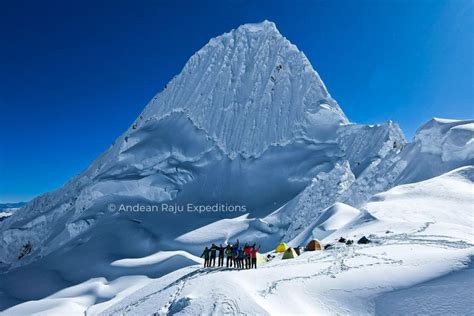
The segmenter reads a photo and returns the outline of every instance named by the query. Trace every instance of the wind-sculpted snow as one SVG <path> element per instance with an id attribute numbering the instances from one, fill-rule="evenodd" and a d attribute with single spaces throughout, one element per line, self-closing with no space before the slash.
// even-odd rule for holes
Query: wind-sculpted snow
<path id="1" fill-rule="evenodd" d="M 381 192 L 395 185 L 381 175 L 379 179 L 373 176 L 374 171 L 382 172 L 383 165 L 390 165 L 392 157 L 396 157 L 404 147 L 406 142 L 402 132 L 396 124 L 389 122 L 381 125 L 367 126 L 354 124 L 342 126 L 338 129 L 338 141 L 343 154 L 340 161 L 330 170 L 319 173 L 303 191 L 279 210 L 265 219 L 284 230 L 284 240 L 289 242 L 309 226 L 321 215 L 324 210 L 337 202 L 341 202 L 358 207 L 366 202 L 373 194 Z M 324 234 L 320 236 L 312 236 L 321 238 Z"/>
<path id="2" fill-rule="evenodd" d="M 407 145 L 402 133 L 397 125 L 391 122 L 384 125 L 369 126 L 355 125 L 346 125 L 338 128 L 338 140 L 344 153 L 343 159 L 348 159 L 342 164 L 338 165 L 329 173 L 322 171 L 305 190 L 279 210 L 265 219 L 281 229 L 284 241 L 290 242 L 294 239 L 303 240 L 295 237 L 313 224 L 325 209 L 338 201 L 356 207 L 362 207 L 376 194 L 387 190 L 397 185 L 429 179 L 459 167 L 474 164 L 472 153 L 474 149 L 473 133 L 471 128 L 472 121 L 462 121 L 434 119 L 421 128 L 416 135 L 413 143 Z M 315 238 L 321 238 L 327 235 L 323 232 L 311 236 Z M 296 245 L 300 245 L 299 241 L 295 241 Z"/>
<path id="3" fill-rule="evenodd" d="M 366 188 L 357 188 L 361 192 L 369 192 L 373 194 L 384 191 L 396 185 L 421 181 L 435 177 L 447 172 L 463 166 L 474 165 L 474 133 L 470 127 L 474 120 L 467 120 L 463 121 L 457 120 L 433 119 L 420 128 L 415 135 L 413 142 L 403 147 L 401 151 L 395 155 L 390 155 L 374 168 L 370 168 L 360 177 Z M 368 190 L 370 186 L 378 188 L 377 192 Z M 367 201 L 370 196 L 365 196 L 363 200 Z M 358 206 L 364 203 L 353 202 Z M 353 196 L 349 201 L 356 201 Z"/>
<path id="4" fill-rule="evenodd" d="M 352 171 L 356 177 L 360 176 L 362 172 L 375 166 L 383 159 L 389 155 L 396 155 L 403 149 L 406 144 L 405 138 L 397 123 L 390 121 L 386 123 L 377 125 L 366 125 L 350 124 L 340 127 L 337 132 L 338 134 L 337 140 L 344 152 L 344 158 L 348 160 Z"/>
<path id="5" fill-rule="evenodd" d="M 325 140 L 334 136 L 334 129 L 340 124 L 348 121 L 337 104 L 330 96 L 323 83 L 303 53 L 280 34 L 272 22 L 266 21 L 260 24 L 245 25 L 214 39 L 192 56 L 179 75 L 170 82 L 165 89 L 150 102 L 136 123 L 138 128 L 152 118 L 161 117 L 179 109 L 185 112 L 199 128 L 203 128 L 232 158 L 241 153 L 244 157 L 258 156 L 271 144 L 288 142 L 298 136 L 305 135 L 312 139 Z"/>
<path id="6" fill-rule="evenodd" d="M 461 121 L 457 120 L 433 119 L 419 129 L 415 138 L 415 142 L 420 144 L 422 153 L 428 153 L 440 156 L 443 162 L 456 161 L 469 161 L 474 159 L 474 120 L 467 120 Z"/>
<path id="7" fill-rule="evenodd" d="M 350 169 L 349 163 L 347 161 L 341 165 L 337 164 L 330 172 L 323 172 L 313 179 L 312 184 L 307 187 L 299 196 L 288 205 L 272 216 L 280 216 L 280 224 L 289 223 L 288 230 L 284 237 L 287 241 L 291 240 L 295 237 L 311 223 L 321 215 L 322 210 L 332 205 L 337 201 L 341 194 L 349 188 L 356 179 Z"/>

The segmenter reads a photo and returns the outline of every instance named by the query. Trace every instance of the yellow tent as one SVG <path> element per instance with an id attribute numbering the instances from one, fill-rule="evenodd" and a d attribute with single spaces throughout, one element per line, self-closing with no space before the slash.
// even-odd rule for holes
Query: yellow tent
<path id="1" fill-rule="evenodd" d="M 285 252 L 288 248 L 289 247 L 285 244 L 287 243 L 282 242 L 278 244 L 275 250 L 275 252 L 280 253 L 281 253 Z"/>

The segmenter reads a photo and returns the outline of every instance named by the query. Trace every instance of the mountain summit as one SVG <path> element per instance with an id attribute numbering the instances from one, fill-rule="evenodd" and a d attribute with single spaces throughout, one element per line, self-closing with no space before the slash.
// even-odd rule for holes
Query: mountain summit
<path id="1" fill-rule="evenodd" d="M 258 156 L 270 145 L 276 143 L 283 143 L 303 135 L 313 139 L 326 139 L 329 128 L 348 121 L 337 103 L 332 99 L 320 78 L 304 54 L 279 33 L 274 23 L 267 21 L 256 24 L 246 24 L 213 39 L 190 58 L 179 75 L 174 78 L 147 106 L 135 127 L 139 127 L 152 119 L 158 119 L 177 111 L 184 112 L 196 126 L 213 138 L 226 153 L 231 155 Z"/>

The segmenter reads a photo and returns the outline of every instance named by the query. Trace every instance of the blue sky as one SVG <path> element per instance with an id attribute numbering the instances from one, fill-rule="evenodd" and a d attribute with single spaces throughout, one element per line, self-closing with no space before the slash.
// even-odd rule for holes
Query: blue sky
<path id="1" fill-rule="evenodd" d="M 380 123 L 390 119 L 398 122 L 408 137 L 412 137 L 417 127 L 432 117 L 473 118 L 473 55 L 474 21 L 472 1 L 398 0 L 374 1 L 171 1 L 2 1 L 0 5 L 0 132 L 0 202 L 24 200 L 59 187 L 82 170 L 131 124 L 150 98 L 180 71 L 187 59 L 211 38 L 245 23 L 267 19 L 275 22 L 281 33 L 303 50 L 351 121 L 361 123 Z"/>

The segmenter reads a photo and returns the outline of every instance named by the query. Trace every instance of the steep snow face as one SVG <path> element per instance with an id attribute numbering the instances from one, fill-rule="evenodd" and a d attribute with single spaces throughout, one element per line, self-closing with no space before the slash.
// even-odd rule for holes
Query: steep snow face
<path id="1" fill-rule="evenodd" d="M 284 240 L 288 242 L 294 239 L 314 223 L 315 219 L 319 218 L 326 209 L 338 201 L 357 207 L 364 204 L 374 194 L 385 190 L 393 186 L 390 181 L 386 181 L 382 174 L 380 178 L 372 177 L 375 173 L 391 165 L 393 157 L 397 156 L 406 144 L 403 134 L 397 124 L 390 122 L 383 124 L 370 126 L 364 125 L 349 124 L 340 127 L 337 132 L 337 141 L 342 153 L 341 159 L 331 169 L 321 171 L 303 191 L 279 210 L 264 219 L 283 230 Z M 328 234 L 321 231 L 316 238 L 321 238 Z M 325 231 L 325 228 L 319 229 Z"/>
<path id="2" fill-rule="evenodd" d="M 357 180 L 343 196 L 342 202 L 358 207 L 363 206 L 372 195 L 389 189 L 398 185 L 426 180 L 462 166 L 474 165 L 474 143 L 473 120 L 460 121 L 456 120 L 434 119 L 427 123 L 418 130 L 413 142 L 406 145 L 394 132 L 388 134 L 387 141 L 381 148 L 381 152 L 387 151 L 393 144 L 393 150 L 389 151 L 384 155 L 377 157 L 359 174 Z M 340 130 L 351 128 L 348 126 Z"/>
<path id="3" fill-rule="evenodd" d="M 282 230 L 285 241 L 300 240 L 296 235 L 301 235 L 326 208 L 337 202 L 341 202 L 357 208 L 363 207 L 373 195 L 387 190 L 398 185 L 426 180 L 462 166 L 474 164 L 472 153 L 474 148 L 472 120 L 462 121 L 434 119 L 420 128 L 415 137 L 414 142 L 407 145 L 402 133 L 396 124 L 389 122 L 384 125 L 367 126 L 349 124 L 338 128 L 338 141 L 344 153 L 342 161 L 346 161 L 329 173 L 321 172 L 321 181 L 315 181 L 300 194 L 287 204 L 280 210 L 269 216 L 266 220 L 277 226 Z M 320 237 L 325 236 L 323 232 L 319 232 Z M 342 168 L 346 171 L 341 173 Z"/>
<path id="4" fill-rule="evenodd" d="M 381 192 L 397 185 L 422 181 L 434 177 L 463 166 L 474 165 L 474 133 L 472 128 L 473 120 L 457 120 L 433 119 L 421 127 L 417 132 L 414 138 L 413 142 L 404 147 L 402 151 L 396 155 L 392 155 L 383 161 L 376 167 L 362 175 L 366 187 L 374 186 L 378 187 L 383 186 L 383 189 L 373 193 Z M 358 188 L 359 191 L 367 191 L 367 188 Z M 354 202 L 354 196 L 350 199 Z"/>
<path id="5" fill-rule="evenodd" d="M 288 142 L 301 135 L 305 135 L 312 139 L 323 140 L 333 137 L 335 127 L 348 121 L 337 103 L 331 98 L 323 83 L 303 53 L 279 33 L 274 23 L 266 21 L 259 24 L 247 24 L 221 36 L 215 38 L 190 58 L 180 74 L 171 81 L 147 106 L 135 127 L 139 128 L 143 123 L 152 118 L 159 118 L 173 111 L 183 111 L 200 128 L 206 131 L 226 153 L 233 157 L 237 154 L 241 154 L 245 157 L 258 156 L 271 144 Z"/>
<path id="6" fill-rule="evenodd" d="M 338 135 L 337 140 L 344 153 L 344 158 L 348 160 L 352 171 L 357 178 L 365 171 L 372 168 L 377 165 L 384 159 L 389 156 L 398 154 L 406 144 L 406 141 L 403 133 L 397 124 L 391 121 L 389 121 L 383 124 L 371 125 L 366 125 L 350 124 L 340 127 L 337 132 Z"/>
<path id="7" fill-rule="evenodd" d="M 346 191 L 355 180 L 354 176 L 350 169 L 349 163 L 346 160 L 343 164 L 338 164 L 329 172 L 321 172 L 306 189 L 286 206 L 277 213 L 271 216 L 279 216 L 280 226 L 285 223 L 289 223 L 287 231 L 284 237 L 285 240 L 291 240 L 321 215 L 322 210 L 334 204 L 345 190 Z"/>

